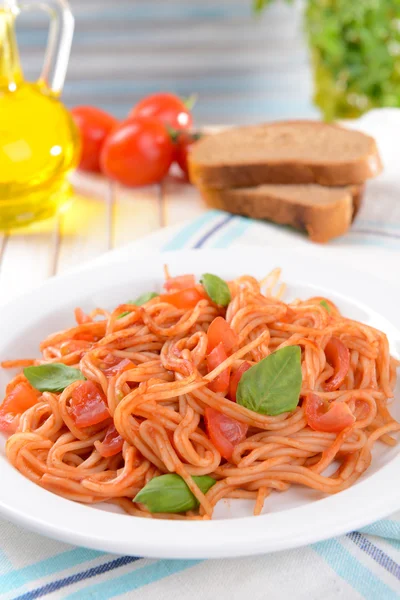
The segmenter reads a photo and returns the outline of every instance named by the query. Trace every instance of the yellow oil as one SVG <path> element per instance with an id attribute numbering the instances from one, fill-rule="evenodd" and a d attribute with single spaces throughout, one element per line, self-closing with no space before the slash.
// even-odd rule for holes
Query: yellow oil
<path id="1" fill-rule="evenodd" d="M 20 226 L 24 226 L 31 222 L 52 216 L 60 206 L 69 200 L 72 194 L 72 189 L 67 177 L 69 171 L 76 166 L 79 155 L 79 140 L 78 133 L 68 111 L 53 92 L 42 82 L 33 83 L 24 81 L 17 50 L 14 27 L 14 16 L 8 9 L 0 9 L 0 229 L 5 230 Z"/>

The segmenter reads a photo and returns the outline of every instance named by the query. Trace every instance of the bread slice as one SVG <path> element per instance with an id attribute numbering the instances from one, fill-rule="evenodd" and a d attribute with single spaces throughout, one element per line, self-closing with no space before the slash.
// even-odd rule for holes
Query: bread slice
<path id="1" fill-rule="evenodd" d="M 218 190 L 201 186 L 200 191 L 209 206 L 230 212 L 255 218 L 270 220 L 280 224 L 289 225 L 301 230 L 306 230 L 311 240 L 317 242 L 326 242 L 335 237 L 342 235 L 348 230 L 360 204 L 364 186 L 326 187 L 315 184 L 284 185 L 272 184 L 266 184 L 255 187 Z"/>
<path id="2" fill-rule="evenodd" d="M 379 174 L 382 169 L 379 153 L 374 139 L 360 132 L 343 128 L 337 125 L 314 121 L 287 121 L 260 125 L 232 128 L 203 138 L 194 144 L 189 157 L 189 171 L 191 181 L 196 185 L 215 189 L 256 186 L 267 183 L 282 184 L 297 184 L 316 183 L 328 186 L 342 186 L 362 183 L 366 180 Z"/>

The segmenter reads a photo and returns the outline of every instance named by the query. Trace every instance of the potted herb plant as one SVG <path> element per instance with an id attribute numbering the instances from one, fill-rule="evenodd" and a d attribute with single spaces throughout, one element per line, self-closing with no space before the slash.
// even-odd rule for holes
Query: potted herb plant
<path id="1" fill-rule="evenodd" d="M 304 11 L 304 26 L 310 49 L 314 73 L 314 100 L 326 120 L 342 118 L 354 118 L 372 108 L 385 106 L 396 107 L 400 106 L 400 0 L 305 0 Z M 258 13 L 274 0 L 254 0 L 254 8 Z"/>

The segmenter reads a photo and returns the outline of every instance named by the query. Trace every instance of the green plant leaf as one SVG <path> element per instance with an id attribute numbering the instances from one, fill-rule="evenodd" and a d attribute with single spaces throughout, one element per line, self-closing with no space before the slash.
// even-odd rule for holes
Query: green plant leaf
<path id="1" fill-rule="evenodd" d="M 220 306 L 227 306 L 231 300 L 231 296 L 229 288 L 227 284 L 224 280 L 217 276 L 209 273 L 205 273 L 200 280 L 207 294 L 213 302 Z"/>
<path id="2" fill-rule="evenodd" d="M 330 306 L 329 305 L 325 300 L 321 300 L 320 303 L 320 305 L 324 307 L 329 314 L 330 314 L 331 310 Z"/>
<path id="3" fill-rule="evenodd" d="M 272 416 L 294 410 L 298 404 L 302 380 L 301 361 L 301 350 L 299 346 L 287 346 L 274 352 L 243 373 L 238 386 L 236 395 L 237 403 L 255 412 Z"/>
<path id="4" fill-rule="evenodd" d="M 183 479 L 178 474 L 166 474 L 151 479 L 141 491 L 136 496 L 132 501 L 144 504 L 151 513 L 180 513 L 197 508 L 199 504 L 197 500 Z M 193 476 L 193 479 L 204 494 L 217 482 L 209 476 Z"/>
<path id="5" fill-rule="evenodd" d="M 160 295 L 154 292 L 146 292 L 138 297 L 136 300 L 130 300 L 125 303 L 127 304 L 131 304 L 136 306 L 140 306 L 144 304 L 150 300 Z M 122 313 L 117 317 L 118 319 L 130 314 L 129 311 L 126 311 Z"/>
<path id="6" fill-rule="evenodd" d="M 74 382 L 81 380 L 85 380 L 85 378 L 81 371 L 75 368 L 70 367 L 61 363 L 50 363 L 37 366 L 26 367 L 23 371 L 25 376 L 34 388 L 42 392 L 46 391 L 53 392 L 61 392 L 69 385 Z"/>
<path id="7" fill-rule="evenodd" d="M 188 111 L 192 111 L 197 102 L 198 98 L 198 94 L 196 93 L 194 93 L 183 99 L 183 102 Z"/>

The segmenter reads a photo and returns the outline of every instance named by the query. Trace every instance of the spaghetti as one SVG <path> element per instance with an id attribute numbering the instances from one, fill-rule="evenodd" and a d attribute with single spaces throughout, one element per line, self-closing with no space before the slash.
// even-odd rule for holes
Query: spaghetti
<path id="1" fill-rule="evenodd" d="M 164 294 L 151 294 L 141 307 L 133 303 L 121 304 L 112 313 L 98 308 L 88 315 L 76 309 L 77 326 L 49 335 L 40 345 L 43 358 L 2 362 L 4 368 L 25 367 L 7 387 L 5 400 L 0 408 L 0 428 L 11 433 L 6 446 L 7 457 L 17 470 L 43 488 L 72 500 L 90 504 L 106 501 L 116 503 L 133 516 L 209 520 L 218 501 L 223 498 L 253 499 L 255 514 L 260 514 L 271 490 L 285 491 L 292 485 L 302 485 L 330 495 L 350 487 L 370 465 L 372 448 L 378 440 L 393 446 L 396 442 L 392 435 L 400 430 L 400 425 L 391 417 L 387 405 L 393 394 L 398 363 L 390 354 L 387 338 L 381 331 L 342 316 L 336 306 L 324 297 L 286 303 L 281 299 L 285 286 L 278 287 L 279 269 L 260 282 L 248 275 L 228 282 L 230 300 L 225 308 L 216 304 L 192 276 L 169 277 L 168 271 Z M 293 410 L 271 415 L 249 409 L 239 397 L 242 378 L 249 380 L 251 368 L 276 352 L 289 347 L 300 347 L 301 389 Z M 133 500 L 154 478 L 170 473 L 180 475 L 196 501 L 193 508 L 182 512 L 150 511 L 146 503 Z M 40 391 L 27 380 L 30 367 L 58 365 L 78 369 L 82 376 L 58 391 Z M 205 492 L 197 481 L 208 474 L 215 483 Z"/>

